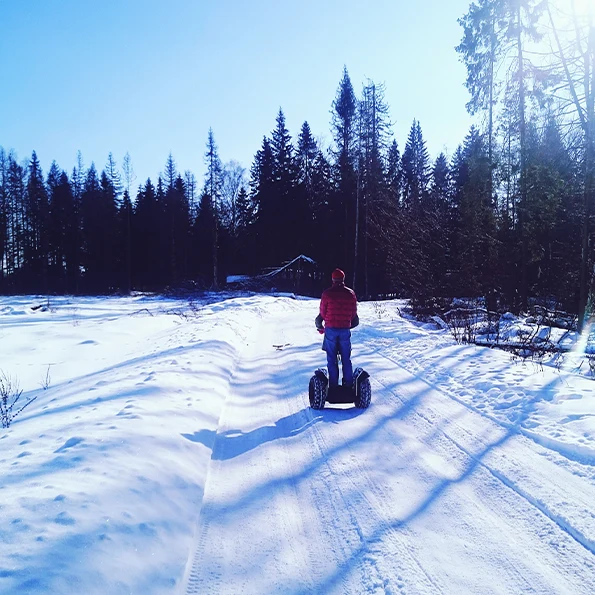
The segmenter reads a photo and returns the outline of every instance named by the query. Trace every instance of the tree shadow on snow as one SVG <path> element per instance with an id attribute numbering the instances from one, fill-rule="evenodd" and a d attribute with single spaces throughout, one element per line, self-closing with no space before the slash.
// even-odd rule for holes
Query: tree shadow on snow
<path id="1" fill-rule="evenodd" d="M 479 467 L 483 466 L 483 461 L 489 453 L 502 446 L 518 433 L 515 428 L 510 428 L 507 432 L 503 433 L 498 439 L 487 445 L 480 451 L 476 453 L 467 453 L 469 458 L 467 466 L 457 478 L 444 478 L 438 481 L 412 511 L 401 519 L 389 524 L 379 525 L 373 533 L 366 538 L 362 537 L 362 541 L 336 569 L 328 578 L 317 585 L 316 592 L 324 593 L 331 592 L 338 588 L 347 575 L 358 567 L 358 562 L 365 558 L 366 554 L 371 550 L 389 534 L 406 528 L 416 519 L 420 517 L 433 506 L 437 506 L 440 498 L 448 489 L 467 480 Z"/>

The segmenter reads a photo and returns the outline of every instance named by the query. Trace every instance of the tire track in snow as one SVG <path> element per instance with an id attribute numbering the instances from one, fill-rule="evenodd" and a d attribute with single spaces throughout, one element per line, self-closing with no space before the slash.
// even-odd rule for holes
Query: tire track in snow
<path id="1" fill-rule="evenodd" d="M 327 444 L 318 427 L 314 426 L 320 448 L 327 456 L 332 475 L 327 481 L 332 485 L 341 484 L 342 504 L 349 509 L 349 518 L 353 519 L 361 536 L 360 545 L 320 587 L 322 592 L 344 593 L 359 592 L 405 592 L 408 583 L 414 593 L 451 593 L 454 585 L 442 583 L 434 566 L 433 575 L 426 571 L 423 560 L 416 551 L 422 544 L 423 535 L 417 530 L 409 531 L 407 527 L 420 513 L 433 508 L 435 499 L 448 493 L 452 485 L 458 485 L 473 476 L 473 486 L 486 488 L 496 512 L 492 519 L 482 519 L 479 528 L 468 524 L 468 533 L 475 536 L 471 543 L 480 544 L 483 539 L 482 531 L 487 523 L 492 525 L 491 531 L 502 531 L 508 523 L 512 531 L 520 531 L 519 537 L 530 546 L 539 545 L 528 552 L 532 556 L 547 552 L 550 558 L 557 546 L 540 545 L 540 533 L 551 519 L 539 511 L 544 521 L 533 526 L 529 519 L 529 513 L 514 502 L 521 495 L 493 476 L 485 465 L 481 464 L 483 456 L 496 449 L 509 439 L 505 434 L 474 455 L 466 449 L 462 449 L 442 430 L 435 432 L 441 440 L 440 452 L 452 454 L 452 445 L 457 446 L 456 451 L 465 462 L 463 474 L 453 481 L 444 481 L 431 488 L 425 499 L 412 513 L 396 520 L 391 507 L 395 495 L 380 488 L 369 476 L 365 465 L 349 460 L 349 474 L 342 473 L 340 466 L 332 457 L 339 450 Z M 549 583 L 547 575 L 529 567 L 521 552 L 511 553 L 488 548 L 484 555 L 501 557 L 500 566 L 515 590 L 521 588 L 523 593 L 561 592 Z M 359 566 L 373 571 L 374 580 L 361 581 L 360 589 L 337 589 L 338 581 L 349 572 L 349 565 L 360 560 Z M 403 422 L 408 423 L 408 415 L 416 416 L 433 430 L 435 423 L 419 413 L 417 408 L 408 408 L 400 397 L 394 396 L 390 401 L 397 402 L 403 407 Z M 487 477 L 497 480 L 497 484 L 515 497 L 499 500 L 500 496 L 486 482 Z M 393 394 L 392 390 L 382 383 L 378 383 L 385 391 L 375 391 L 374 410 L 383 405 L 378 395 Z M 348 483 L 363 495 L 359 501 L 344 495 L 349 493 Z M 520 514 L 521 526 L 512 521 L 504 523 L 496 518 L 507 519 L 512 512 L 512 518 Z M 565 555 L 570 567 L 576 567 L 578 562 Z M 533 509 L 532 503 L 521 497 L 527 508 Z M 391 435 L 381 418 L 381 429 Z M 477 593 L 468 587 L 458 592 Z M 577 571 L 578 576 L 588 574 L 588 570 Z M 456 519 L 459 525 L 464 518 L 460 516 Z M 361 479 L 355 484 L 354 477 Z M 565 548 L 563 539 L 560 547 Z M 370 530 L 370 524 L 376 529 Z"/>
<path id="2" fill-rule="evenodd" d="M 411 513 L 397 519 L 390 505 L 395 495 L 383 490 L 370 478 L 366 467 L 359 462 L 356 456 L 349 457 L 349 473 L 341 473 L 339 462 L 334 462 L 333 457 L 339 449 L 328 445 L 318 428 L 314 426 L 320 448 L 327 455 L 328 465 L 333 474 L 327 481 L 332 486 L 342 483 L 350 485 L 359 496 L 357 500 L 344 496 L 343 505 L 349 512 L 349 516 L 360 537 L 360 544 L 321 587 L 321 592 L 334 592 L 338 580 L 350 571 L 349 564 L 360 560 L 361 574 L 365 579 L 354 589 L 336 590 L 341 593 L 377 593 L 379 588 L 383 593 L 408 592 L 407 584 L 414 593 L 450 593 L 449 587 L 440 581 L 439 576 L 434 576 L 424 568 L 424 564 L 416 554 L 415 542 L 419 542 L 419 537 L 409 531 L 407 527 L 410 521 L 429 508 L 437 497 L 451 487 L 447 481 L 436 489 L 431 489 L 422 504 Z M 394 437 L 388 430 L 387 423 L 396 418 L 407 417 L 411 411 L 410 404 L 398 400 L 400 407 L 396 409 L 381 403 L 373 401 L 376 413 L 380 407 L 385 410 L 380 416 L 381 423 L 375 428 L 370 429 L 371 434 L 377 431 L 385 432 Z M 474 472 L 476 465 L 472 463 L 459 480 L 467 478 Z M 518 585 L 525 580 L 517 570 Z M 354 482 L 355 477 L 360 479 L 359 483 Z M 374 574 L 373 581 L 368 573 Z M 365 415 L 373 414 L 371 409 Z M 491 448 L 498 447 L 496 442 Z M 393 443 L 398 444 L 398 438 Z"/>
<path id="3" fill-rule="evenodd" d="M 410 581 L 415 583 L 415 591 L 428 594 L 443 592 L 443 587 L 426 572 L 419 560 L 414 557 L 403 537 L 404 526 L 398 530 L 390 526 L 394 517 L 390 510 L 380 504 L 384 499 L 385 494 L 380 493 L 376 485 L 370 478 L 365 467 L 353 456 L 349 459 L 349 473 L 342 472 L 333 457 L 340 449 L 329 445 L 320 430 L 315 423 L 312 427 L 315 437 L 313 441 L 320 453 L 319 457 L 327 459 L 325 465 L 330 473 L 323 479 L 328 491 L 340 494 L 341 507 L 335 507 L 338 517 L 349 518 L 350 524 L 347 528 L 341 523 L 342 534 L 338 539 L 343 540 L 343 535 L 355 531 L 360 542 L 355 549 L 343 550 L 344 558 L 335 573 L 327 579 L 323 586 L 325 593 L 336 587 L 337 580 L 343 581 L 341 593 L 375 593 L 378 589 L 386 593 L 393 593 L 392 586 L 396 587 L 399 593 L 406 594 L 405 583 L 401 575 L 407 576 Z M 361 581 L 354 589 L 350 589 L 345 581 L 354 558 L 359 560 Z M 391 568 L 392 572 L 383 572 L 379 563 L 382 558 L 400 561 L 398 567 Z M 355 500 L 345 495 L 340 482 L 346 482 L 351 488 L 351 493 L 359 494 L 359 499 Z M 389 408 L 379 415 L 383 423 L 393 418 L 394 410 Z M 381 544 L 375 535 L 380 527 L 384 527 L 383 532 L 386 541 Z M 353 481 L 352 477 L 365 478 L 365 488 Z M 375 423 L 365 432 L 374 432 L 378 427 Z M 374 409 L 367 410 L 363 415 L 373 414 Z M 315 414 L 308 408 L 309 415 L 313 418 Z M 381 407 L 375 406 L 376 412 Z M 376 498 L 369 498 L 370 493 Z"/>
<path id="4" fill-rule="evenodd" d="M 277 592 L 284 576 L 292 576 L 294 568 L 307 569 L 315 563 L 312 553 L 287 537 L 302 534 L 304 521 L 292 476 L 299 477 L 299 469 L 292 467 L 292 461 L 284 443 L 285 434 L 291 436 L 303 413 L 292 410 L 288 416 L 282 416 L 288 406 L 287 399 L 270 399 L 283 393 L 287 372 L 287 363 L 291 357 L 290 350 L 274 351 L 273 346 L 277 341 L 270 338 L 280 332 L 275 325 L 279 321 L 270 315 L 275 309 L 273 304 L 270 309 L 259 308 L 256 313 L 261 320 L 258 333 L 248 336 L 225 406 L 221 415 L 212 453 L 208 476 L 193 554 L 189 558 L 183 583 L 184 593 L 194 595 L 198 593 Z M 298 581 L 303 592 L 312 591 L 309 575 L 303 571 Z M 281 311 L 293 310 L 291 302 L 284 302 Z M 285 470 L 291 471 L 287 480 L 278 475 Z M 257 590 L 260 583 L 268 585 L 265 590 Z M 286 559 L 293 561 L 287 566 Z"/>
<path id="5" fill-rule="evenodd" d="M 430 380 L 423 378 L 424 382 L 436 390 L 442 393 L 469 410 L 484 418 L 489 420 L 507 430 L 512 429 L 516 432 L 525 436 L 540 446 L 574 463 L 595 467 L 595 456 L 591 449 L 577 445 L 565 445 L 549 438 L 545 436 L 541 436 L 519 424 L 525 419 L 522 417 L 515 423 L 509 422 L 488 413 L 474 406 L 468 402 L 449 391 L 437 385 Z M 407 369 L 404 364 L 385 354 L 378 349 L 372 351 L 404 369 Z M 362 333 L 370 342 L 374 337 L 364 329 Z M 535 398 L 528 403 L 538 403 L 541 399 Z M 422 378 L 420 375 L 414 374 L 418 378 Z"/>
<path id="6" fill-rule="evenodd" d="M 292 376 L 279 367 L 257 376 L 246 370 L 246 378 L 263 381 L 262 392 L 268 396 L 257 403 L 267 417 L 258 419 L 263 431 L 241 473 L 248 476 L 239 482 L 231 514 L 225 507 L 229 501 L 209 501 L 218 490 L 212 482 L 224 479 L 221 463 L 234 421 L 225 419 L 248 404 L 228 401 L 221 417 L 205 492 L 205 514 L 201 514 L 200 539 L 193 560 L 194 567 L 187 585 L 187 595 L 210 592 L 232 592 L 225 569 L 213 566 L 213 550 L 222 540 L 210 541 L 207 523 L 218 522 L 216 515 L 228 516 L 222 522 L 237 523 L 244 514 L 254 514 L 251 505 L 266 506 L 272 512 L 267 529 L 274 540 L 295 536 L 301 531 L 306 537 L 288 545 L 287 551 L 301 578 L 293 583 L 273 582 L 270 576 L 261 581 L 271 587 L 267 592 L 298 593 L 416 593 L 421 594 L 448 593 L 453 581 L 442 581 L 435 563 L 429 565 L 423 542 L 425 526 L 407 526 L 408 515 L 398 516 L 392 508 L 395 502 L 394 486 L 382 486 L 371 478 L 377 476 L 374 469 L 367 470 L 364 458 L 358 459 L 362 446 L 380 444 L 380 440 L 399 442 L 399 436 L 392 426 L 395 414 L 402 424 L 419 413 L 417 403 L 403 400 L 393 387 L 379 383 L 372 369 L 375 392 L 370 410 L 342 425 L 321 423 L 320 414 L 305 408 L 307 381 L 299 395 L 278 399 L 290 387 Z M 467 477 L 479 470 L 484 476 L 476 484 L 483 484 L 488 476 L 508 493 L 507 504 L 520 496 L 490 472 L 482 458 L 466 447 L 466 441 L 437 428 L 436 436 L 450 445 L 439 452 L 453 453 L 467 462 Z M 501 557 L 502 566 L 517 590 L 521 585 L 525 593 L 545 592 L 539 571 L 526 573 L 527 566 L 506 551 L 505 540 L 499 541 L 486 553 Z M 275 567 L 277 556 L 269 550 L 263 553 L 255 550 L 252 564 L 266 574 L 279 572 L 282 581 L 285 568 Z M 293 370 L 316 358 L 290 348 L 277 355 Z M 250 481 L 251 465 L 266 464 L 266 470 L 256 483 Z M 478 543 L 487 521 L 481 518 L 481 527 L 468 526 Z M 450 484 L 446 482 L 435 491 L 428 482 L 429 496 L 446 494 Z M 428 417 L 418 416 L 417 431 L 420 423 L 436 428 L 431 409 Z M 521 539 L 533 546 L 536 533 L 526 529 Z M 234 592 L 258 592 L 251 583 Z M 375 354 L 394 366 L 406 368 L 379 353 Z M 204 553 L 209 556 L 208 574 L 204 574 Z M 228 568 L 232 581 L 237 579 L 236 568 Z M 332 414 L 328 422 L 347 418 Z M 472 507 L 462 510 L 474 520 Z M 293 512 L 299 513 L 295 519 L 282 517 Z M 244 435 L 255 431 L 241 425 Z M 277 424 L 284 419 L 290 419 L 286 427 Z M 465 524 L 464 516 L 458 516 L 458 525 Z M 522 500 L 532 509 L 538 511 L 527 499 Z M 408 375 L 430 387 L 422 378 Z M 242 527 L 238 524 L 237 533 L 241 540 Z M 433 389 L 440 395 L 451 398 L 438 389 Z M 429 499 L 424 505 L 429 509 L 433 501 Z M 516 510 L 522 516 L 524 508 L 517 506 Z M 447 511 L 453 502 L 446 498 Z M 534 547 L 537 554 L 547 549 Z M 537 588 L 529 581 L 535 576 Z M 525 527 L 528 518 L 521 518 Z M 276 339 L 269 344 L 282 342 Z"/>
<path id="7" fill-rule="evenodd" d="M 213 463 L 213 456 L 216 451 L 218 438 L 220 434 L 225 413 L 229 405 L 229 400 L 231 392 L 229 390 L 227 396 L 221 410 L 214 439 L 211 448 L 211 457 L 206 474 L 204 488 L 200 502 L 197 503 L 198 509 L 193 549 L 188 558 L 182 582 L 183 593 L 187 595 L 203 595 L 202 582 L 200 576 L 201 556 L 206 543 L 206 536 L 208 524 L 202 522 L 205 516 L 208 518 L 208 509 L 209 493 L 212 485 Z M 238 357 L 237 356 L 235 361 L 234 376 L 237 372 L 237 368 L 239 364 Z M 233 375 L 230 381 L 230 388 L 233 384 Z"/>
<path id="8" fill-rule="evenodd" d="M 439 428 L 440 433 L 471 459 L 476 461 L 478 465 L 484 468 L 494 477 L 534 507 L 589 552 L 595 555 L 595 540 L 590 538 L 579 529 L 573 526 L 560 515 L 556 513 L 541 500 L 533 496 L 505 474 L 481 460 L 445 431 Z M 375 354 L 389 361 L 403 370 L 413 378 L 428 385 L 432 390 L 464 407 L 471 412 L 478 415 L 519 436 L 524 434 L 519 427 L 503 423 L 476 409 L 461 400 L 438 387 L 431 382 L 409 371 L 404 365 L 377 350 Z M 426 417 L 418 411 L 417 415 L 423 418 L 429 425 L 433 425 L 433 421 Z M 373 380 L 390 393 L 390 389 L 377 379 Z M 391 392 L 398 400 L 400 397 Z"/>

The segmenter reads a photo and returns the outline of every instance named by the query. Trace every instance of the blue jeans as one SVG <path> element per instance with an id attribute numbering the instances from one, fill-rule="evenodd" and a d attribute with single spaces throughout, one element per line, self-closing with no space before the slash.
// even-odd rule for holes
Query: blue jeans
<path id="1" fill-rule="evenodd" d="M 325 330 L 323 345 L 322 349 L 327 352 L 327 362 L 329 377 L 329 386 L 338 386 L 339 372 L 337 354 L 341 355 L 343 378 L 343 382 L 347 384 L 351 384 L 353 380 L 353 374 L 352 365 L 350 357 L 351 353 L 351 333 L 350 329 L 342 328 L 327 328 Z"/>

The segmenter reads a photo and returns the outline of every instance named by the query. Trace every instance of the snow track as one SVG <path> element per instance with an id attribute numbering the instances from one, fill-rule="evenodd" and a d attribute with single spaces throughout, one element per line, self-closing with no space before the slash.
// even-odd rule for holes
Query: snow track
<path id="1" fill-rule="evenodd" d="M 365 332 L 354 337 L 356 363 L 371 372 L 373 387 L 372 406 L 366 411 L 335 406 L 317 412 L 308 408 L 307 385 L 313 370 L 325 361 L 317 338 L 303 320 L 315 317 L 317 302 L 278 300 L 255 312 L 257 336 L 247 336 L 216 433 L 203 443 L 214 445 L 194 542 L 180 593 L 359 593 L 548 593 L 592 594 L 595 581 L 595 490 L 591 468 L 576 461 L 569 462 L 525 436 L 512 424 L 507 427 L 472 408 L 444 390 L 411 373 L 405 363 L 379 348 Z"/>
<path id="2" fill-rule="evenodd" d="M 1 436 L 0 594 L 14 595 L 237 594 L 330 594 L 591 595 L 595 590 L 595 402 L 593 381 L 570 369 L 519 363 L 500 351 L 457 345 L 447 333 L 402 318 L 398 301 L 360 304 L 361 327 L 354 332 L 354 363 L 371 373 L 373 396 L 369 410 L 333 405 L 316 412 L 308 407 L 308 380 L 326 360 L 313 324 L 319 301 L 260 295 L 240 296 L 212 294 L 196 304 L 144 295 L 125 298 L 55 298 L 52 310 L 33 309 L 39 298 L 25 297 L 0 299 L 0 329 L 5 346 L 1 368 L 22 381 L 23 399 L 38 397 Z M 51 372 L 51 387 L 41 392 L 37 382 Z"/>
<path id="3" fill-rule="evenodd" d="M 410 376 L 409 387 L 415 382 L 425 384 L 443 401 L 450 399 L 467 409 L 469 413 L 461 411 L 459 415 L 466 415 L 470 419 L 485 419 L 484 426 L 501 427 L 505 437 L 514 441 L 514 446 L 506 455 L 492 458 L 500 458 L 505 463 L 507 458 L 514 458 L 513 466 L 517 468 L 525 466 L 531 461 L 536 461 L 530 467 L 540 473 L 539 482 L 525 489 L 522 483 L 529 484 L 529 480 L 518 479 L 518 473 L 510 475 L 506 471 L 506 465 L 495 463 L 489 464 L 479 459 L 463 444 L 456 439 L 454 430 L 440 432 L 468 456 L 489 471 L 495 477 L 530 503 L 593 554 L 595 554 L 595 516 L 592 512 L 593 484 L 587 486 L 563 465 L 545 465 L 537 459 L 547 456 L 552 459 L 552 454 L 558 455 L 558 461 L 564 463 L 563 458 L 569 458 L 557 448 L 550 448 L 547 440 L 543 440 L 528 433 L 517 424 L 504 424 L 498 420 L 474 408 L 429 382 L 417 376 L 407 373 L 403 365 L 385 354 L 378 354 L 393 365 L 398 366 L 402 373 Z M 568 514 L 582 519 L 583 528 L 574 527 L 568 519 Z M 557 512 L 550 508 L 551 501 L 557 499 L 566 510 L 562 512 Z M 569 486 L 572 488 L 572 503 L 564 502 Z M 430 424 L 437 413 L 432 410 L 431 417 L 425 420 Z M 567 510 L 572 506 L 578 514 L 574 515 Z M 590 462 L 583 459 L 587 468 L 591 467 Z M 379 383 L 381 388 L 386 390 L 386 386 Z M 571 457 L 572 461 L 578 462 L 575 458 Z M 533 490 L 537 491 L 537 495 L 533 495 Z M 551 482 L 553 476 L 557 481 Z M 458 427 L 459 434 L 463 431 Z"/>

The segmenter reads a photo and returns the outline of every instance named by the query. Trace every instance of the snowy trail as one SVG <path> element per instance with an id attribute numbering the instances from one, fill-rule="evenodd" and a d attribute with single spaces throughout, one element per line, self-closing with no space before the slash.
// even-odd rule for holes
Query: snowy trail
<path id="1" fill-rule="evenodd" d="M 51 309 L 39 309 L 40 297 L 0 298 L 0 334 L 4 348 L 0 368 L 20 380 L 24 398 L 37 397 L 12 426 L 0 434 L 0 595 L 16 595 L 194 595 L 200 593 L 363 594 L 508 594 L 579 595 L 595 592 L 595 396 L 593 380 L 567 369 L 514 362 L 504 352 L 456 344 L 443 330 L 401 317 L 401 301 L 360 303 L 361 326 L 354 332 L 354 362 L 372 374 L 373 400 L 368 411 L 339 405 L 315 412 L 308 407 L 307 383 L 315 368 L 326 363 L 313 323 L 319 301 L 271 295 L 211 295 L 195 303 L 142 295 L 125 298 L 54 298 Z M 46 374 L 52 375 L 46 391 L 38 387 Z"/>
<path id="2" fill-rule="evenodd" d="M 571 468 L 557 451 L 552 452 L 524 436 L 518 427 L 496 423 L 492 418 L 470 408 L 425 380 L 409 373 L 390 357 L 383 355 L 391 364 L 398 366 L 391 376 L 400 376 L 405 387 L 400 390 L 405 395 L 426 390 L 432 390 L 432 403 L 417 413 L 432 427 L 457 448 L 557 524 L 587 550 L 595 555 L 595 518 L 592 507 L 595 491 L 592 483 L 585 483 Z M 499 430 L 502 437 L 497 441 L 498 449 L 489 443 L 489 437 L 498 435 Z M 445 428 L 436 425 L 436 420 L 449 421 Z M 474 449 L 484 448 L 483 456 L 474 455 Z M 569 489 L 573 496 L 572 501 L 566 501 Z M 376 380 L 381 390 L 387 387 Z M 551 462 L 544 462 L 543 458 L 548 458 Z"/>
<path id="3" fill-rule="evenodd" d="M 266 313 L 243 353 L 216 434 L 197 531 L 195 550 L 187 569 L 183 593 L 474 593 L 592 593 L 595 578 L 593 484 L 546 457 L 545 449 L 512 429 L 501 426 L 412 374 L 387 354 L 377 350 L 365 332 L 355 338 L 355 357 L 364 362 L 373 379 L 373 406 L 367 411 L 339 408 L 311 411 L 307 405 L 306 384 L 314 368 L 325 361 L 319 343 L 303 325 L 305 306 L 299 303 L 284 313 L 281 302 L 279 311 Z M 574 496 L 570 502 L 563 498 L 570 488 Z M 289 344 L 279 352 L 272 346 Z"/>

